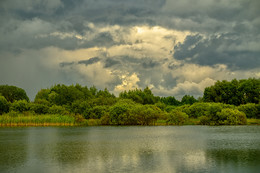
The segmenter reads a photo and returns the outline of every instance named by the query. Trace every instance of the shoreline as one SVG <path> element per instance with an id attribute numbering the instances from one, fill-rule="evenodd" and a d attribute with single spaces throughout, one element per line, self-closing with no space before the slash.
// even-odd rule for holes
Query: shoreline
<path id="1" fill-rule="evenodd" d="M 247 119 L 247 124 L 241 125 L 203 125 L 199 123 L 198 119 L 190 119 L 187 123 L 180 125 L 172 124 L 168 123 L 167 124 L 165 120 L 157 120 L 159 121 L 152 123 L 154 124 L 146 125 L 107 125 L 101 124 L 99 119 L 89 119 L 84 122 L 80 123 L 73 122 L 75 123 L 57 122 L 43 122 L 39 123 L 31 122 L 25 123 L 20 122 L 16 123 L 14 122 L 4 123 L 0 123 L 0 128 L 3 127 L 81 127 L 100 126 L 186 126 L 191 125 L 198 126 L 244 126 L 248 125 L 252 126 L 256 125 L 256 126 L 260 125 L 260 119 Z"/>

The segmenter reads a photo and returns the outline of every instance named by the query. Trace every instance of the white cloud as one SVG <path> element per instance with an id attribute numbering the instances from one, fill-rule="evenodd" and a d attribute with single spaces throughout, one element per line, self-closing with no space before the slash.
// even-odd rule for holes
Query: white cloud
<path id="1" fill-rule="evenodd" d="M 120 80 L 121 78 L 122 83 L 119 85 L 115 86 L 114 92 L 117 94 L 121 92 L 127 90 L 125 91 L 132 90 L 140 87 L 138 85 L 137 82 L 141 81 L 140 80 L 137 75 L 138 74 L 135 73 L 131 74 L 127 74 L 121 75 Z"/>

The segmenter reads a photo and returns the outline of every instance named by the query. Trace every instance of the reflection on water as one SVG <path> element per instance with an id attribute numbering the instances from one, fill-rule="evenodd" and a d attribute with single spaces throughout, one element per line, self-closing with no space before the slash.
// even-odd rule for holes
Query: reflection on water
<path id="1" fill-rule="evenodd" d="M 27 159 L 27 132 L 25 131 L 20 131 L 18 127 L 17 130 L 14 134 L 12 129 L 0 129 L 0 172 L 5 172 L 8 170 L 12 172 L 14 172 L 15 171 L 17 167 L 23 166 Z"/>
<path id="2" fill-rule="evenodd" d="M 195 126 L 187 126 L 143 127 L 134 126 L 130 127 L 55 127 L 5 128 L 0 128 L 0 168 L 1 172 L 107 172 L 210 172 L 258 172 L 260 169 L 260 126 L 227 126 L 217 127 Z"/>

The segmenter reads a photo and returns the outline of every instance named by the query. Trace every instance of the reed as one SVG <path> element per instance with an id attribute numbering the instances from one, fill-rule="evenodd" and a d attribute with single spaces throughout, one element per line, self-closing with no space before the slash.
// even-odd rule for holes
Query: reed
<path id="1" fill-rule="evenodd" d="M 260 119 L 255 119 L 251 118 L 253 119 L 248 118 L 247 120 L 247 124 L 250 125 L 260 125 Z"/>
<path id="2" fill-rule="evenodd" d="M 12 116 L 8 114 L 3 114 L 5 115 L 0 116 L 0 126 L 72 126 L 77 125 L 77 124 L 74 117 L 69 115 L 58 115 L 56 114 L 52 115 L 48 114 L 42 115 L 36 115 L 28 114 L 30 115 L 19 114 L 15 116 Z"/>

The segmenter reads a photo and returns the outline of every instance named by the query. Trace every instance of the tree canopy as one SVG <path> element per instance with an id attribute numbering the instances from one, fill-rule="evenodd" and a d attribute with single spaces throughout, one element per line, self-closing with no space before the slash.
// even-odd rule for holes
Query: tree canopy
<path id="1" fill-rule="evenodd" d="M 16 101 L 17 100 L 24 100 L 29 101 L 29 99 L 24 89 L 14 86 L 4 85 L 0 85 L 0 95 L 4 96 L 7 101 L 12 102 Z"/>
<path id="2" fill-rule="evenodd" d="M 204 93 L 203 100 L 206 102 L 217 102 L 229 104 L 236 105 L 251 103 L 256 103 L 256 104 L 260 102 L 260 79 L 259 79 L 250 78 L 246 80 L 244 79 L 239 81 L 235 79 L 229 82 L 225 80 L 216 82 L 215 85 L 205 88 Z"/>
<path id="3" fill-rule="evenodd" d="M 180 101 L 173 96 L 163 97 L 155 96 L 147 86 L 144 90 L 137 89 L 121 92 L 118 98 L 107 90 L 109 89 L 99 90 L 94 86 L 89 88 L 78 84 L 74 85 L 68 85 L 58 84 L 46 89 L 41 89 L 35 96 L 34 102 L 30 102 L 24 90 L 14 86 L 0 85 L 0 114 L 9 114 L 13 116 L 20 114 L 32 113 L 38 115 L 47 114 L 70 115 L 81 121 L 85 120 L 97 121 L 105 125 L 152 125 L 158 120 L 164 120 L 166 123 L 178 125 L 186 124 L 191 119 L 195 119 L 199 120 L 200 124 L 211 125 L 242 124 L 246 124 L 246 118 L 260 118 L 260 79 L 249 79 L 246 80 L 218 81 L 212 86 L 205 88 L 203 99 L 198 100 L 189 95 L 184 95 Z"/>

